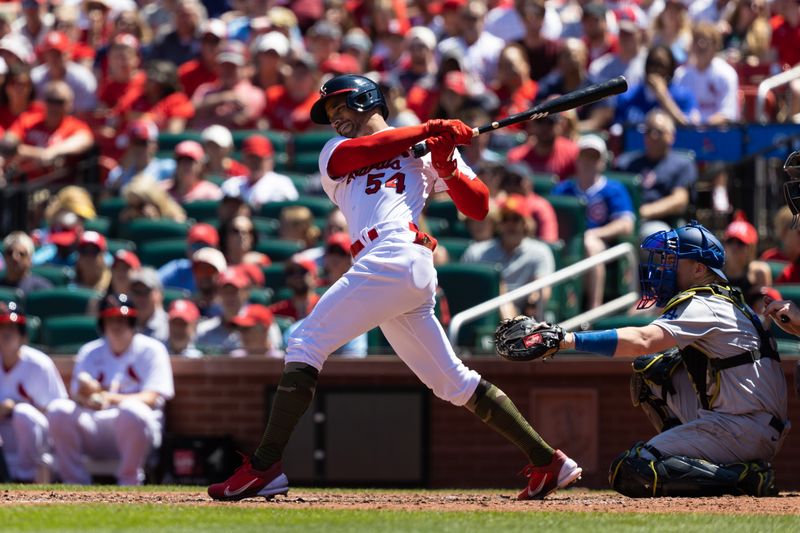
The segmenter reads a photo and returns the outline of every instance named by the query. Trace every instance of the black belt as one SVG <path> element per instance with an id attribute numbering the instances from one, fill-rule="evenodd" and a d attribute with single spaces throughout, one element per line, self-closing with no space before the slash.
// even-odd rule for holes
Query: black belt
<path id="1" fill-rule="evenodd" d="M 772 416 L 769 422 L 769 425 L 773 428 L 774 428 L 781 436 L 785 428 L 785 423 L 780 420 L 774 416 Z"/>

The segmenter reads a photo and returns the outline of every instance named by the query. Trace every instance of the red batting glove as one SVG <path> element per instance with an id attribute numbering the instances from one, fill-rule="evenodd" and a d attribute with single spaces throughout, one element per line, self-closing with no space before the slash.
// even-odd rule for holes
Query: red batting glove
<path id="1" fill-rule="evenodd" d="M 456 145 L 467 145 L 471 143 L 473 136 L 473 130 L 466 124 L 459 120 L 449 120 L 433 119 L 425 123 L 430 134 L 435 135 L 440 135 L 448 133 L 454 137 Z"/>
<path id="2" fill-rule="evenodd" d="M 456 170 L 457 164 L 453 157 L 456 144 L 452 136 L 444 134 L 427 139 L 426 142 L 431 154 L 432 164 L 439 177 L 446 179 L 452 177 Z"/>

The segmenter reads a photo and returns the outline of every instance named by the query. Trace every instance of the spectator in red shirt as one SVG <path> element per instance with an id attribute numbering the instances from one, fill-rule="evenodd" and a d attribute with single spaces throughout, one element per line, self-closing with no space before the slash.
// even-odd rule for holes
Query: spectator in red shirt
<path id="1" fill-rule="evenodd" d="M 584 35 L 583 40 L 588 52 L 588 61 L 587 66 L 596 59 L 607 53 L 616 53 L 618 50 L 618 44 L 617 37 L 608 31 L 606 16 L 608 11 L 605 5 L 596 3 L 589 3 L 583 7 L 582 24 Z"/>
<path id="2" fill-rule="evenodd" d="M 575 165 L 579 151 L 576 143 L 563 135 L 563 130 L 566 125 L 564 117 L 557 115 L 552 115 L 547 117 L 529 122 L 526 127 L 529 135 L 526 144 L 510 149 L 507 155 L 508 161 L 512 163 L 522 162 L 528 165 L 534 173 L 554 173 L 562 180 L 574 175 Z"/>
<path id="3" fill-rule="evenodd" d="M 26 113 L 30 119 L 37 113 L 41 114 L 45 111 L 40 101 L 34 101 L 34 90 L 30 75 L 30 70 L 27 66 L 21 65 L 10 68 L 0 88 L 0 137 L 4 134 L 19 117 Z"/>
<path id="4" fill-rule="evenodd" d="M 800 6 L 796 2 L 786 1 L 779 4 L 779 9 L 781 8 L 782 21 L 773 29 L 771 41 L 771 48 L 777 51 L 777 57 L 779 65 L 784 68 L 790 68 L 800 63 Z"/>
<path id="5" fill-rule="evenodd" d="M 192 98 L 196 113 L 191 125 L 195 129 L 202 129 L 213 124 L 220 124 L 232 130 L 241 129 L 252 129 L 256 127 L 258 119 L 264 111 L 265 99 L 263 91 L 254 86 L 246 76 L 245 67 L 247 63 L 245 46 L 240 42 L 231 40 L 223 48 L 217 57 L 218 65 L 218 77 L 217 81 L 200 85 Z"/>
<path id="6" fill-rule="evenodd" d="M 284 76 L 282 70 L 283 65 L 291 49 L 289 39 L 280 32 L 273 31 L 257 37 L 251 46 L 251 53 L 255 67 L 255 73 L 252 81 L 255 86 L 265 90 L 284 83 Z"/>
<path id="7" fill-rule="evenodd" d="M 96 48 L 105 43 L 106 36 L 102 35 L 102 40 L 98 40 L 98 42 L 89 44 L 81 39 L 83 33 L 79 24 L 79 19 L 80 15 L 78 6 L 63 4 L 55 8 L 54 12 L 55 22 L 54 29 L 65 34 L 69 39 L 71 43 L 71 48 L 69 52 L 70 59 L 88 68 L 92 67 L 96 53 Z M 103 23 L 105 23 L 105 14 L 108 10 L 107 7 L 103 13 Z"/>
<path id="8" fill-rule="evenodd" d="M 529 65 L 523 49 L 518 45 L 512 44 L 505 47 L 499 56 L 497 78 L 491 87 L 499 101 L 500 107 L 495 114 L 496 118 L 503 118 L 529 109 L 535 100 L 538 88 L 537 83 L 531 79 Z M 523 130 L 524 124 L 513 125 L 514 130 Z"/>
<path id="9" fill-rule="evenodd" d="M 180 65 L 178 69 L 178 75 L 185 93 L 191 98 L 200 85 L 216 81 L 218 68 L 217 58 L 222 44 L 227 37 L 227 28 L 224 22 L 218 19 L 208 19 L 201 27 L 200 52 L 198 57 Z"/>
<path id="10" fill-rule="evenodd" d="M 545 38 L 542 34 L 545 16 L 545 0 L 516 0 L 515 7 L 522 19 L 525 27 L 525 36 L 518 43 L 526 50 L 532 79 L 538 81 L 556 68 L 560 47 L 558 42 Z"/>
<path id="11" fill-rule="evenodd" d="M 528 170 L 522 165 L 513 165 L 502 169 L 502 175 L 500 185 L 503 194 L 497 198 L 501 204 L 504 196 L 517 195 L 525 200 L 527 211 L 535 223 L 535 227 L 531 236 L 548 243 L 554 243 L 559 240 L 558 223 L 555 211 L 551 204 L 544 198 L 535 193 L 532 189 L 531 181 L 527 178 Z"/>
<path id="12" fill-rule="evenodd" d="M 24 114 L 12 126 L 7 135 L 7 139 L 13 143 L 18 143 L 13 161 L 30 178 L 36 177 L 54 169 L 54 163 L 60 159 L 79 155 L 89 150 L 94 143 L 93 135 L 87 124 L 71 116 L 73 97 L 72 89 L 63 81 L 55 81 L 47 84 L 43 92 L 46 105 L 44 114 L 33 112 L 33 120 L 25 120 L 28 113 Z"/>
<path id="13" fill-rule="evenodd" d="M 146 80 L 142 94 L 138 97 L 126 95 L 122 98 L 117 106 L 117 112 L 125 121 L 140 118 L 148 118 L 156 123 L 160 131 L 170 133 L 178 133 L 184 131 L 187 121 L 194 116 L 194 109 L 186 94 L 182 92 L 174 64 L 166 61 L 155 60 L 148 62 L 145 69 L 146 75 Z"/>
<path id="14" fill-rule="evenodd" d="M 291 297 L 285 300 L 279 301 L 269 306 L 274 315 L 290 318 L 295 321 L 305 318 L 312 310 L 321 297 L 314 290 L 318 284 L 317 267 L 314 261 L 294 256 L 285 262 L 285 283 L 292 293 Z"/>
<path id="15" fill-rule="evenodd" d="M 187 203 L 200 200 L 219 200 L 223 197 L 220 188 L 215 184 L 202 178 L 202 172 L 204 157 L 203 147 L 195 141 L 188 140 L 180 142 L 175 148 L 176 170 L 169 193 L 178 203 Z"/>
<path id="16" fill-rule="evenodd" d="M 204 177 L 220 177 L 224 178 L 247 175 L 249 172 L 246 166 L 230 157 L 234 147 L 233 138 L 231 132 L 223 126 L 219 125 L 212 125 L 205 129 L 201 134 L 203 145 L 205 152 L 205 162 L 203 172 Z"/>
<path id="17" fill-rule="evenodd" d="M 274 86 L 267 90 L 266 120 L 268 120 L 270 129 L 294 132 L 306 131 L 313 126 L 310 116 L 311 107 L 318 97 L 319 77 L 318 67 L 313 58 L 307 55 L 301 55 L 289 62 L 290 72 L 286 79 L 285 84 Z"/>
<path id="18" fill-rule="evenodd" d="M 127 34 L 119 34 L 114 38 L 108 51 L 108 67 L 105 75 L 101 80 L 98 96 L 101 113 L 106 114 L 108 109 L 113 109 L 122 98 L 126 99 L 141 96 L 146 79 L 146 75 L 140 68 L 140 59 L 139 55 L 140 43 L 134 36 Z"/>
<path id="19" fill-rule="evenodd" d="M 774 233 L 777 237 L 777 246 L 766 250 L 762 253 L 759 259 L 763 261 L 790 262 L 790 255 L 797 253 L 796 251 L 800 249 L 800 233 L 793 226 L 793 216 L 791 210 L 788 206 L 783 206 L 778 211 L 775 216 L 773 223 Z"/>
<path id="20" fill-rule="evenodd" d="M 73 44 L 64 33 L 56 31 L 50 31 L 46 36 L 40 48 L 40 52 L 43 62 L 31 70 L 31 77 L 41 98 L 45 87 L 50 81 L 66 81 L 73 93 L 74 112 L 79 113 L 87 113 L 92 111 L 96 108 L 97 102 L 96 94 L 97 90 L 97 82 L 93 73 L 87 68 L 69 59 L 69 54 Z"/>

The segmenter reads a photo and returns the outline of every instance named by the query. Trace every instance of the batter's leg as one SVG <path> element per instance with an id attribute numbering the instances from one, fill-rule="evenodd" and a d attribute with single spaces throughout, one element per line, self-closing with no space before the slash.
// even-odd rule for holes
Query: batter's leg
<path id="1" fill-rule="evenodd" d="M 439 397 L 456 405 L 462 405 L 475 414 L 490 427 L 520 448 L 535 466 L 545 465 L 551 462 L 554 451 L 533 429 L 511 400 L 500 389 L 480 378 L 478 373 L 467 368 L 455 354 L 441 326 L 433 314 L 433 301 L 412 311 L 394 318 L 381 325 L 382 331 L 399 356 L 420 379 Z"/>

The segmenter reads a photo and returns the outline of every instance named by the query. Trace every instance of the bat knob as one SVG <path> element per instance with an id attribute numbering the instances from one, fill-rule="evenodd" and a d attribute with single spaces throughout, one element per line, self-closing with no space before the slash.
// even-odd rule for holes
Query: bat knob
<path id="1" fill-rule="evenodd" d="M 426 141 L 422 141 L 412 146 L 412 153 L 415 158 L 420 158 L 429 152 Z"/>

